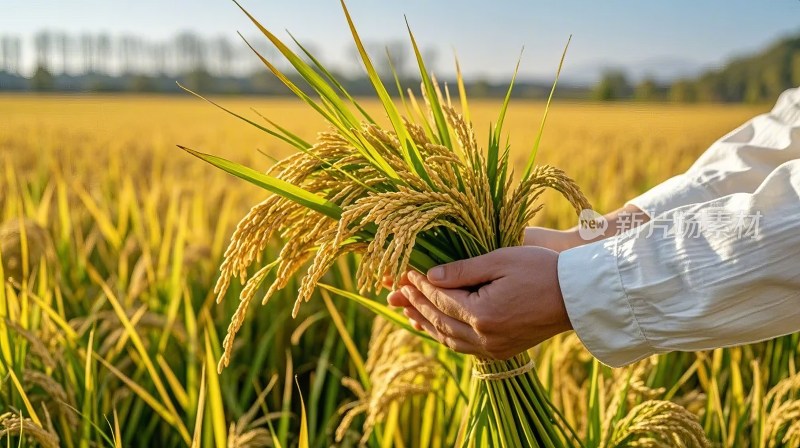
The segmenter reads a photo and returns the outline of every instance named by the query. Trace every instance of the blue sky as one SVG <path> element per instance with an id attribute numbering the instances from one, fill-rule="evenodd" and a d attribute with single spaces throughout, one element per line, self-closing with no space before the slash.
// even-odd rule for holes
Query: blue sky
<path id="1" fill-rule="evenodd" d="M 670 66 L 681 68 L 720 65 L 733 56 L 758 50 L 781 36 L 800 33 L 800 0 L 699 0 L 646 1 L 638 0 L 573 1 L 473 0 L 416 0 L 402 1 L 350 0 L 348 5 L 364 40 L 383 41 L 404 36 L 404 13 L 421 45 L 438 47 L 437 73 L 452 73 L 451 54 L 454 47 L 467 74 L 495 77 L 508 77 L 524 44 L 525 50 L 521 71 L 524 76 L 551 76 L 567 38 L 572 33 L 573 39 L 564 72 L 565 77 L 580 78 L 601 66 L 618 65 L 662 72 Z M 183 30 L 191 30 L 208 35 L 236 37 L 236 30 L 252 36 L 255 30 L 233 3 L 227 0 L 141 0 L 133 2 L 114 0 L 0 0 L 0 33 L 28 36 L 43 28 L 77 33 L 86 32 L 134 33 L 154 39 L 167 38 Z M 289 29 L 303 41 L 312 42 L 325 60 L 335 64 L 345 58 L 349 37 L 338 0 L 277 1 L 273 0 L 242 0 L 242 4 L 272 30 Z"/>

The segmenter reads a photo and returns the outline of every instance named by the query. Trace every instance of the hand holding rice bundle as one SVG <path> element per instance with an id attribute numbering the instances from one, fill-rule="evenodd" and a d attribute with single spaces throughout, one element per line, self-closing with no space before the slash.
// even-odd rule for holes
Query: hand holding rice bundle
<path id="1" fill-rule="evenodd" d="M 309 266 L 300 286 L 293 314 L 311 297 L 322 277 L 342 254 L 355 253 L 362 255 L 356 280 L 361 295 L 380 289 L 384 273 L 397 280 L 409 267 L 423 272 L 439 264 L 486 254 L 500 248 L 522 245 L 527 222 L 543 207 L 536 202 L 547 187 L 559 191 L 578 212 L 591 207 L 574 182 L 556 167 L 534 165 L 545 118 L 519 179 L 515 179 L 508 145 L 501 144 L 503 123 L 511 91 L 507 95 L 485 150 L 478 145 L 469 116 L 469 107 L 460 74 L 458 78 L 460 112 L 453 105 L 446 87 L 444 95 L 435 79 L 428 74 L 414 38 L 410 33 L 422 80 L 422 106 L 410 91 L 405 95 L 395 74 L 402 110 L 393 101 L 367 55 L 346 8 L 342 5 L 355 42 L 391 126 L 383 129 L 315 58 L 298 43 L 310 63 L 303 60 L 248 14 L 252 21 L 289 61 L 319 98 L 313 98 L 259 54 L 265 65 L 299 97 L 325 118 L 332 128 L 320 133 L 313 145 L 268 119 L 269 128 L 236 115 L 296 148 L 299 152 L 275 164 L 266 174 L 186 148 L 190 153 L 273 193 L 250 211 L 237 226 L 225 255 L 216 289 L 220 301 L 234 277 L 245 283 L 239 306 L 230 324 L 218 368 L 222 370 L 231 360 L 234 338 L 243 321 L 250 302 L 270 272 L 275 272 L 275 280 L 269 287 L 262 302 L 287 285 L 290 277 L 303 267 Z M 473 391 L 460 439 L 465 446 L 488 443 L 494 446 L 570 446 L 580 443 L 549 401 L 527 353 L 522 353 L 507 360 L 474 359 Z M 259 261 L 265 247 L 278 234 L 286 241 L 278 257 L 248 278 L 248 268 Z"/>

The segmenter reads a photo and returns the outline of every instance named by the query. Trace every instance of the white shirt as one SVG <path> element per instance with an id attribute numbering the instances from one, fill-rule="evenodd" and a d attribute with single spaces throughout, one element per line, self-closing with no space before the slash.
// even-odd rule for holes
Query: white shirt
<path id="1" fill-rule="evenodd" d="M 784 92 L 771 112 L 756 117 L 714 143 L 687 172 L 665 182 L 629 202 L 649 214 L 651 222 L 610 238 L 562 252 L 558 262 L 558 276 L 568 315 L 579 338 L 594 356 L 609 366 L 622 366 L 653 354 L 677 350 L 694 351 L 756 342 L 800 331 L 800 88 Z"/>

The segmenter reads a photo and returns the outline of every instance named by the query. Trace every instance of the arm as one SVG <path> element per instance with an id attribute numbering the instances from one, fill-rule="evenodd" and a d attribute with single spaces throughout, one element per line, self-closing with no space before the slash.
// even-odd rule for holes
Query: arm
<path id="1" fill-rule="evenodd" d="M 615 211 L 603 216 L 609 227 L 600 235 L 594 238 L 583 238 L 578 231 L 578 226 L 563 231 L 539 227 L 528 227 L 525 232 L 524 245 L 544 247 L 554 251 L 559 252 L 593 242 L 602 240 L 619 233 L 624 229 L 634 228 L 649 221 L 650 217 L 638 207 L 632 204 L 628 204 Z"/>
<path id="2" fill-rule="evenodd" d="M 404 288 L 389 295 L 390 304 L 403 307 L 413 324 L 455 350 L 498 359 L 507 358 L 571 327 L 598 360 L 617 367 L 656 353 L 678 350 L 698 350 L 756 342 L 800 331 L 800 183 L 800 159 L 785 164 L 776 169 L 754 193 L 737 193 L 711 202 L 680 207 L 641 227 L 641 232 L 630 232 L 559 253 L 540 247 L 513 247 L 434 268 L 425 276 L 412 271 L 404 281 Z M 721 216 L 760 216 L 755 236 L 744 232 L 741 238 L 710 224 L 688 234 L 674 233 L 678 217 L 711 212 Z M 478 290 L 466 288 L 479 284 Z"/>
<path id="3" fill-rule="evenodd" d="M 780 165 L 753 194 L 738 193 L 710 202 L 681 207 L 664 214 L 641 228 L 641 233 L 633 232 L 561 253 L 558 263 L 558 274 L 563 298 L 571 324 L 587 348 L 601 361 L 612 366 L 621 366 L 652 354 L 677 350 L 692 351 L 757 342 L 800 330 L 800 218 L 800 159 Z M 697 216 L 718 217 L 718 222 L 728 222 L 725 217 L 734 217 L 726 231 L 707 218 L 705 228 L 675 226 Z M 757 231 L 755 235 L 738 235 L 733 230 L 736 217 L 751 217 L 744 224 Z"/>

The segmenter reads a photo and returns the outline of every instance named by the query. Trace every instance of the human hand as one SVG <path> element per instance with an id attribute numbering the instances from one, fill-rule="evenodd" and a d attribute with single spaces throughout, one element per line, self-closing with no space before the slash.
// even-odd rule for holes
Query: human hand
<path id="1" fill-rule="evenodd" d="M 576 228 L 564 231 L 556 230 L 543 227 L 527 227 L 525 231 L 523 246 L 536 246 L 546 248 L 559 253 L 565 250 L 585 244 L 589 242 L 581 238 Z M 382 285 L 389 290 L 394 289 L 398 289 L 409 282 L 404 274 L 401 278 L 401 283 L 395 288 L 393 276 L 386 274 L 382 279 Z"/>
<path id="2" fill-rule="evenodd" d="M 485 255 L 436 267 L 429 271 L 427 277 L 415 271 L 408 271 L 400 281 L 399 288 L 388 296 L 390 305 L 404 307 L 404 312 L 416 328 L 426 332 L 455 351 L 493 359 L 507 359 L 557 334 L 572 329 L 562 298 L 557 273 L 558 253 L 547 248 L 522 246 L 500 249 Z"/>

